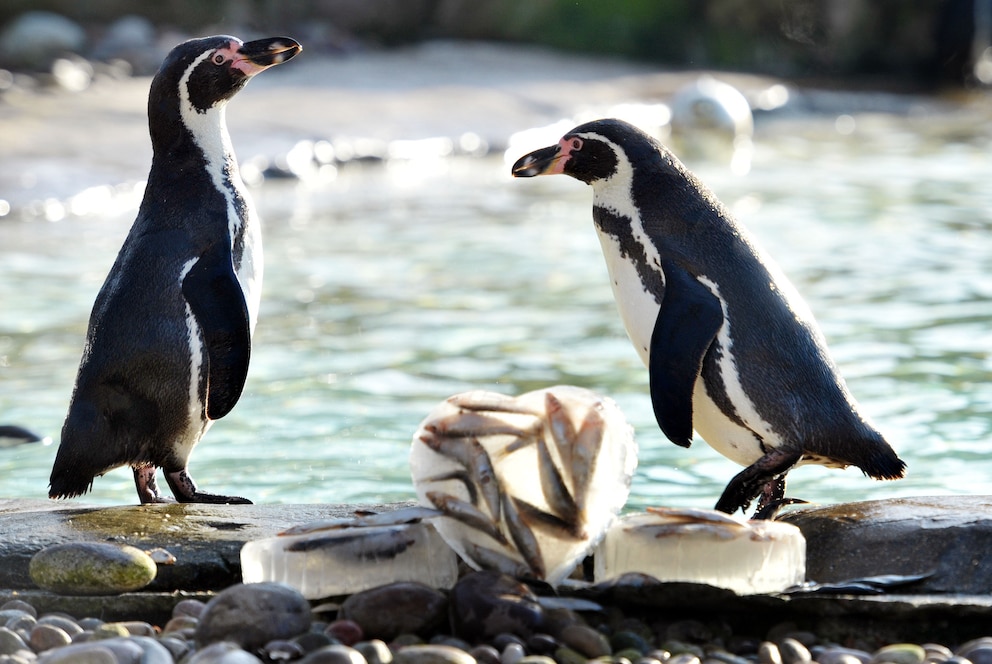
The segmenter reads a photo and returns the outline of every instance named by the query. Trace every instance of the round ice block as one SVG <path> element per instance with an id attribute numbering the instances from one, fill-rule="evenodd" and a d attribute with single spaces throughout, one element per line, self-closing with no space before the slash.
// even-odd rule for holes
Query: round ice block
<path id="1" fill-rule="evenodd" d="M 614 523 L 595 552 L 595 581 L 603 582 L 631 572 L 647 574 L 661 581 L 696 582 L 729 589 L 739 594 L 760 594 L 778 592 L 805 581 L 805 540 L 799 528 L 787 523 L 761 520 L 749 521 L 712 510 L 664 508 L 648 508 L 647 512 L 626 515 Z"/>
<path id="2" fill-rule="evenodd" d="M 308 600 L 353 593 L 396 581 L 416 581 L 438 588 L 451 588 L 457 579 L 458 571 L 457 557 L 429 523 L 415 523 L 361 527 L 334 528 L 297 535 L 275 537 L 247 542 L 240 553 L 244 583 L 269 582 L 282 582 L 297 588 Z"/>

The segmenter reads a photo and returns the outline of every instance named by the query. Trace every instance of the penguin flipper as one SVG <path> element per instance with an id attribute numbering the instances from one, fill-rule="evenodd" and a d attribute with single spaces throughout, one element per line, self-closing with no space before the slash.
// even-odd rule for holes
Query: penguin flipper
<path id="1" fill-rule="evenodd" d="M 251 341 L 248 310 L 244 295 L 233 268 L 229 255 L 222 251 L 211 251 L 201 256 L 189 270 L 182 284 L 182 291 L 202 332 L 209 360 L 206 405 L 206 416 L 213 421 L 229 413 L 240 397 L 248 371 Z"/>
<path id="2" fill-rule="evenodd" d="M 690 447 L 693 432 L 692 413 L 692 398 L 694 386 L 701 370 L 703 359 L 724 321 L 720 300 L 705 286 L 685 270 L 665 261 L 662 266 L 665 276 L 665 291 L 652 334 L 649 358 L 650 393 L 656 419 L 663 433 L 674 443 L 684 447 Z"/>

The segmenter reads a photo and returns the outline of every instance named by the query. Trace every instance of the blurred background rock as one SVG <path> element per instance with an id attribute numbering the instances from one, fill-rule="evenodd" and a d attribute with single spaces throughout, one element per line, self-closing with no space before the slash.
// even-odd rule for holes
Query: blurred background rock
<path id="1" fill-rule="evenodd" d="M 167 0 L 155 3 L 137 3 L 126 0 L 6 0 L 0 6 L 0 66 L 11 70 L 50 72 L 56 60 L 76 78 L 86 74 L 86 63 L 114 64 L 118 73 L 151 74 L 166 51 L 181 38 L 223 31 L 247 38 L 260 34 L 290 33 L 316 52 L 343 53 L 369 48 L 392 47 L 432 39 L 492 40 L 544 45 L 575 52 L 615 55 L 675 68 L 736 70 L 861 87 L 916 89 L 945 85 L 971 85 L 988 79 L 992 0 L 642 0 L 292 0 Z M 84 71 L 71 73 L 73 63 Z"/>

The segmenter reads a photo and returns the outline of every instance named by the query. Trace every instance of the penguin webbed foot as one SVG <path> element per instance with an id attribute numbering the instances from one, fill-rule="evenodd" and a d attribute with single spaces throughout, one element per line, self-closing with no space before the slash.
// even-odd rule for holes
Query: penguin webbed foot
<path id="1" fill-rule="evenodd" d="M 802 456 L 801 452 L 793 452 L 781 450 L 772 450 L 739 473 L 730 481 L 716 504 L 715 509 L 732 515 L 739 510 L 746 511 L 754 499 L 760 496 L 755 518 L 772 518 L 783 503 L 785 491 L 785 476 L 790 469 L 796 465 Z M 756 516 L 760 513 L 770 516 Z"/>
<path id="2" fill-rule="evenodd" d="M 157 484 L 156 474 L 157 469 L 154 465 L 133 468 L 134 480 L 139 499 L 142 504 L 148 504 L 171 503 L 176 502 L 161 492 Z"/>
<path id="3" fill-rule="evenodd" d="M 189 472 L 185 468 L 178 471 L 166 472 L 165 477 L 177 501 L 181 503 L 226 504 L 252 504 L 252 501 L 242 497 L 220 495 L 199 491 Z"/>

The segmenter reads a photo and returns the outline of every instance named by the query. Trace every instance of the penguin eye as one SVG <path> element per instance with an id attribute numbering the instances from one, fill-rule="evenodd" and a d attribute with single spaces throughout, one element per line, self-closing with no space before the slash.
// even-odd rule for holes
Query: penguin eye
<path id="1" fill-rule="evenodd" d="M 574 137 L 569 144 L 572 151 L 578 151 L 582 149 L 583 145 L 583 141 L 578 137 Z"/>
<path id="2" fill-rule="evenodd" d="M 226 60 L 224 56 L 220 53 L 216 53 L 212 58 L 212 62 L 216 65 L 220 65 L 224 64 Z"/>

